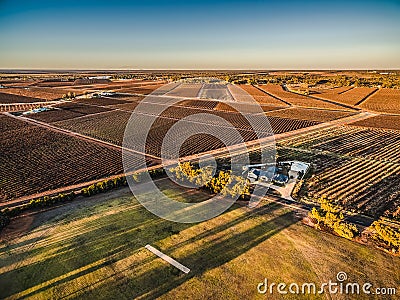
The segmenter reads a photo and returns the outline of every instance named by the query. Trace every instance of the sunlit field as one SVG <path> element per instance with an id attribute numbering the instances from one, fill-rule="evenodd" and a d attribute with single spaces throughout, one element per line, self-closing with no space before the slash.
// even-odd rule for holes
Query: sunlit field
<path id="1" fill-rule="evenodd" d="M 271 282 L 314 282 L 318 284 L 336 279 L 336 274 L 340 271 L 346 272 L 351 282 L 369 282 L 376 286 L 396 286 L 400 279 L 400 259 L 371 248 L 316 230 L 302 224 L 293 212 L 273 202 L 263 201 L 256 209 L 250 209 L 240 202 L 223 214 L 206 222 L 195 224 L 178 224 L 161 219 L 151 214 L 132 197 L 127 188 L 110 193 L 95 196 L 87 200 L 78 199 L 73 202 L 35 215 L 23 217 L 12 222 L 28 222 L 28 230 L 2 243 L 0 250 L 0 298 L 16 298 L 45 299 L 57 298 L 118 299 L 152 299 L 160 296 L 165 299 L 202 299 L 206 298 L 223 299 L 280 298 L 276 292 L 272 295 L 262 295 L 257 293 L 257 284 L 267 278 Z M 185 274 L 154 255 L 143 247 L 150 244 L 190 268 L 190 272 Z M 187 191 L 168 182 L 158 184 L 166 194 L 181 201 L 188 196 Z M 204 199 L 204 193 L 190 191 L 190 199 Z M 325 295 L 303 295 L 303 299 L 325 299 Z M 349 299 L 344 295 L 332 295 L 332 299 Z"/>

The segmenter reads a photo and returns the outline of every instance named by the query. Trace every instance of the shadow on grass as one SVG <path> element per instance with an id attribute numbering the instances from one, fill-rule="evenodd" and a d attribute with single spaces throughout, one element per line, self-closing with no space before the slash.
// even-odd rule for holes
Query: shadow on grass
<path id="1" fill-rule="evenodd" d="M 112 291 L 119 295 L 123 295 L 127 298 L 136 298 L 141 297 L 147 299 L 153 299 L 162 295 L 180 285 L 186 281 L 207 271 L 220 266 L 232 260 L 293 224 L 297 222 L 296 218 L 292 212 L 287 212 L 276 217 L 237 234 L 232 237 L 221 240 L 205 242 L 200 249 L 198 248 L 177 260 L 191 269 L 190 273 L 185 275 L 173 267 L 166 264 L 160 266 L 134 278 L 124 277 L 120 279 L 116 273 L 114 280 L 110 282 L 108 278 L 104 278 L 102 283 L 100 282 L 99 287 L 90 291 L 91 296 L 99 298 Z M 273 204 L 262 207 L 218 227 L 212 230 L 203 233 L 182 243 L 175 245 L 168 249 L 169 252 L 193 242 L 198 241 L 213 235 L 248 219 L 253 213 L 260 214 L 270 213 L 280 207 L 279 205 Z M 121 270 L 120 274 L 127 270 Z"/>
<path id="2" fill-rule="evenodd" d="M 128 298 L 143 296 L 153 298 L 170 290 L 187 280 L 208 270 L 220 266 L 245 252 L 287 227 L 296 222 L 291 213 L 284 214 L 228 239 L 204 243 L 202 248 L 178 260 L 193 270 L 187 275 L 183 276 L 174 268 L 170 266 L 162 266 L 147 272 L 136 278 L 127 277 L 123 274 L 124 270 L 114 271 L 113 264 L 141 250 L 145 244 L 154 244 L 180 231 L 187 229 L 196 224 L 179 224 L 157 218 L 142 207 L 138 207 L 133 210 L 123 211 L 113 215 L 106 215 L 88 224 L 87 232 L 83 230 L 80 234 L 67 235 L 65 239 L 61 238 L 37 249 L 30 249 L 22 255 L 17 255 L 18 259 L 26 259 L 50 250 L 51 255 L 43 257 L 37 261 L 0 274 L 0 283 L 8 289 L 0 289 L 0 298 L 9 297 L 33 287 L 38 287 L 23 297 L 34 296 L 46 290 L 66 283 L 105 267 L 110 268 L 110 275 L 95 282 L 100 287 L 88 293 L 94 293 L 98 298 L 108 294 L 116 289 Z M 173 245 L 168 251 L 179 248 L 221 232 L 254 216 L 273 212 L 282 206 L 272 203 L 255 209 L 248 211 L 233 219 L 210 230 L 203 232 L 179 244 Z M 144 264 L 153 261 L 156 257 L 151 256 L 140 263 Z M 236 205 L 227 210 L 229 212 L 240 208 Z M 80 291 L 92 288 L 85 285 Z M 132 271 L 132 265 L 125 270 Z M 75 296 L 73 291 L 69 296 Z"/>
<path id="3" fill-rule="evenodd" d="M 189 253 L 188 256 L 179 259 L 183 264 L 191 267 L 191 272 L 186 276 L 175 276 L 170 267 L 165 266 L 152 270 L 137 278 L 136 286 L 145 287 L 132 296 L 137 297 L 143 296 L 147 299 L 153 299 L 164 294 L 193 277 L 198 276 L 209 270 L 220 266 L 228 262 L 237 257 L 295 223 L 293 215 L 290 212 L 279 216 L 271 220 L 256 226 L 231 238 L 218 242 L 213 242 L 207 243 L 200 249 L 193 253 Z"/>
<path id="4" fill-rule="evenodd" d="M 0 288 L 0 298 L 7 297 L 51 280 L 56 281 L 37 291 L 40 291 L 94 271 L 104 266 L 101 262 L 94 267 L 86 267 L 101 260 L 107 260 L 111 257 L 116 260 L 123 259 L 142 247 L 144 243 L 152 243 L 169 236 L 175 231 L 183 230 L 191 225 L 185 224 L 177 224 L 157 218 L 140 206 L 132 210 L 124 211 L 116 214 L 104 216 L 85 225 L 89 228 L 84 228 L 71 235 L 67 231 L 65 237 L 61 236 L 54 241 L 50 238 L 47 243 L 45 236 L 42 240 L 31 240 L 32 246 L 24 252 L 9 256 L 1 262 L 2 266 L 15 264 L 12 270 L 0 274 L 0 280 L 1 286 L 7 286 L 7 289 Z M 37 260 L 25 265 L 20 265 L 25 260 Z M 60 279 L 56 278 L 64 276 L 72 271 L 73 275 Z M 40 246 L 36 248 L 34 243 L 41 242 Z M 73 272 L 82 267 L 84 271 Z M 140 228 L 143 223 L 144 229 Z"/>
<path id="5" fill-rule="evenodd" d="M 14 250 L 18 248 L 32 245 L 38 242 L 43 238 L 41 237 L 36 237 L 31 239 L 30 239 L 17 243 L 10 243 L 11 239 L 3 242 L 3 245 L 0 246 L 0 253 Z"/>
<path id="6" fill-rule="evenodd" d="M 43 237 L 26 241 L 26 245 L 29 245 L 28 249 L 19 253 L 1 253 L 9 257 L 1 261 L 1 267 L 14 264 L 13 269 L 0 274 L 0 282 L 9 288 L 0 290 L 0 298 L 13 295 L 51 280 L 51 284 L 44 286 L 28 295 L 31 295 L 92 272 L 104 266 L 104 263 L 98 263 L 101 259 L 112 262 L 128 257 L 148 243 L 152 244 L 167 237 L 193 226 L 193 224 L 181 224 L 168 221 L 156 217 L 141 206 L 109 215 L 105 215 L 82 226 L 77 229 L 72 228 L 72 232 L 65 232 L 65 236 L 59 234 L 54 240 Z M 27 260 L 33 261 L 26 265 L 22 263 Z M 238 208 L 233 206 L 230 211 Z M 88 266 L 95 263 L 94 267 Z M 37 247 L 34 243 L 40 243 Z M 76 271 L 81 268 L 84 270 Z"/>

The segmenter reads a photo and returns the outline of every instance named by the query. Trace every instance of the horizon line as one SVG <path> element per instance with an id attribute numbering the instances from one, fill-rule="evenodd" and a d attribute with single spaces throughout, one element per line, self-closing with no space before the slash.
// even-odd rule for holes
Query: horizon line
<path id="1" fill-rule="evenodd" d="M 199 69 L 193 68 L 138 68 L 137 69 L 133 68 L 0 68 L 0 72 L 15 71 L 270 71 L 268 72 L 281 71 L 295 72 L 304 71 L 368 71 L 400 71 L 400 67 L 395 67 L 393 68 L 336 68 L 338 69 L 332 68 L 309 69 L 307 68 L 303 69 L 299 68 L 289 69 L 283 69 L 275 68 L 277 69 L 257 68 L 225 68 L 200 68 Z"/>

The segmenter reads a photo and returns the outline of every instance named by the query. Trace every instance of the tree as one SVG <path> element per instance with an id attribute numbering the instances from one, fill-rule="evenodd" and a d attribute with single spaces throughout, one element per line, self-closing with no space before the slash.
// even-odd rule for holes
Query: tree
<path id="1" fill-rule="evenodd" d="M 212 177 L 213 169 L 212 167 L 199 168 L 188 162 L 184 162 L 179 164 L 177 167 L 171 168 L 169 170 L 177 180 L 193 182 L 198 186 L 203 188 L 214 194 L 223 193 L 224 196 L 229 196 L 233 198 L 238 197 L 243 198 L 250 194 L 248 185 L 246 180 L 239 176 L 232 175 L 230 171 L 219 171 L 218 174 Z"/>
<path id="2" fill-rule="evenodd" d="M 316 225 L 316 227 L 320 228 L 320 223 L 323 222 L 324 218 L 323 211 L 321 210 L 319 210 L 315 207 L 314 206 L 309 214 L 309 216 L 317 222 Z"/>
<path id="3" fill-rule="evenodd" d="M 333 226 L 335 232 L 340 236 L 350 240 L 354 238 L 354 237 L 358 232 L 357 228 L 352 224 L 347 223 L 343 222 L 335 222 Z"/>
<path id="4" fill-rule="evenodd" d="M 379 220 L 374 222 L 371 226 L 372 228 L 375 232 L 375 238 L 383 242 L 393 249 L 398 251 L 400 250 L 400 230 L 397 228 L 392 227 L 384 224 L 382 219 Z"/>
<path id="5" fill-rule="evenodd" d="M 255 77 L 252 77 L 247 79 L 247 83 L 252 85 L 257 84 L 257 81 Z"/>
<path id="6" fill-rule="evenodd" d="M 321 224 L 334 231 L 338 235 L 348 239 L 352 239 L 358 232 L 357 228 L 352 224 L 344 222 L 344 216 L 339 206 L 336 205 L 323 197 L 320 199 L 320 203 L 321 203 L 319 208 L 314 207 L 309 214 L 309 217 L 316 222 L 315 227 L 321 230 Z"/>

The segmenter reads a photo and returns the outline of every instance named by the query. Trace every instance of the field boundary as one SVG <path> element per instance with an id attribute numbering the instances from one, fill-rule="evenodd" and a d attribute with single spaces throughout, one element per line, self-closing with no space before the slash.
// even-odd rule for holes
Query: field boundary
<path id="1" fill-rule="evenodd" d="M 345 93 L 354 89 L 354 87 L 350 87 L 350 88 L 341 92 L 337 93 L 338 95 L 345 94 Z"/>
<path id="2" fill-rule="evenodd" d="M 286 91 L 297 95 L 303 96 L 307 98 L 309 98 L 320 101 L 332 104 L 346 108 L 351 110 L 354 111 L 354 110 L 359 111 L 362 109 L 355 107 L 345 104 L 338 102 L 337 102 L 330 100 L 317 97 L 309 95 L 303 95 L 299 93 L 294 92 L 287 88 L 285 88 Z"/>
<path id="3" fill-rule="evenodd" d="M 355 104 L 353 105 L 357 106 L 363 103 L 364 102 L 370 97 L 378 91 L 379 91 L 379 89 L 375 89 Z"/>
<path id="4" fill-rule="evenodd" d="M 266 91 L 260 87 L 255 85 L 251 85 L 254 87 L 264 93 L 286 104 L 287 105 L 292 106 L 294 105 L 290 103 Z"/>

